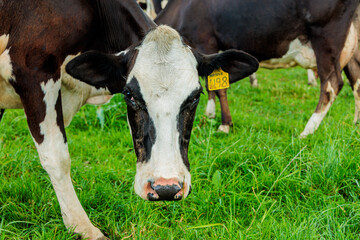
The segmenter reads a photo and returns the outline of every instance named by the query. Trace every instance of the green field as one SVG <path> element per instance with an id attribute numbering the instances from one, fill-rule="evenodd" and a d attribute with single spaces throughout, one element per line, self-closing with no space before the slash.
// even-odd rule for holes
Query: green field
<path id="1" fill-rule="evenodd" d="M 258 75 L 260 86 L 257 90 L 251 87 L 247 79 L 232 85 L 228 94 L 234 125 L 229 135 L 217 133 L 217 128 L 221 121 L 219 111 L 215 120 L 208 120 L 204 114 L 207 96 L 202 96 L 194 124 L 189 153 L 192 178 L 192 193 L 185 200 L 178 202 L 146 202 L 134 193 L 133 186 L 136 159 L 126 120 L 126 107 L 121 95 L 114 97 L 110 103 L 104 106 L 105 124 L 102 128 L 96 116 L 96 106 L 84 106 L 67 129 L 69 148 L 72 159 L 72 173 L 73 183 L 82 204 L 93 223 L 112 239 L 360 239 L 360 127 L 353 125 L 354 101 L 351 89 L 347 83 L 315 134 L 305 139 L 298 138 L 316 106 L 320 88 L 307 86 L 306 70 L 297 68 L 288 70 L 259 70 Z M 76 239 L 64 228 L 59 206 L 48 176 L 41 166 L 22 110 L 8 110 L 0 124 L 0 239 Z"/>

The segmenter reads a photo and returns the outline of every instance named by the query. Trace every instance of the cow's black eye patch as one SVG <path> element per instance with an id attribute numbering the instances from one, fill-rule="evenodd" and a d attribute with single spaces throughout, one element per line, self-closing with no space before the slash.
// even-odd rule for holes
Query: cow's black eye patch
<path id="1" fill-rule="evenodd" d="M 135 107 L 136 105 L 135 99 L 134 98 L 130 90 L 126 89 L 123 89 L 125 90 L 121 93 L 124 95 L 124 98 L 128 104 L 130 104 Z"/>
<path id="2" fill-rule="evenodd" d="M 141 93 L 140 87 L 138 82 L 136 78 L 134 76 L 129 83 L 125 86 L 123 91 L 122 93 L 127 104 L 132 107 L 137 109 L 141 109 L 146 110 L 146 104 Z"/>
<path id="3" fill-rule="evenodd" d="M 198 104 L 199 103 L 201 94 L 204 94 L 202 90 L 201 92 L 198 92 L 194 97 L 192 101 L 192 105 Z"/>
<path id="4" fill-rule="evenodd" d="M 202 95 L 203 93 L 202 88 L 200 88 L 198 89 L 193 91 L 189 96 L 184 102 L 181 106 L 180 110 L 181 112 L 188 108 L 191 108 L 196 107 L 200 100 L 201 93 Z"/>

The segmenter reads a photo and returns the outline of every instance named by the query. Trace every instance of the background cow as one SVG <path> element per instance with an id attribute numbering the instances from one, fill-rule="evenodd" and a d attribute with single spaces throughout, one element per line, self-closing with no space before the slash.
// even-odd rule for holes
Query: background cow
<path id="1" fill-rule="evenodd" d="M 343 86 L 343 81 L 341 77 L 341 70 L 349 60 L 356 48 L 356 37 L 349 35 L 350 26 L 356 9 L 359 4 L 359 0 L 329 0 L 321 2 L 306 0 L 299 1 L 285 0 L 232 0 L 219 2 L 195 0 L 171 0 L 154 21 L 172 26 L 180 32 L 188 43 L 200 51 L 208 54 L 232 48 L 245 50 L 256 57 L 261 61 L 281 57 L 288 51 L 290 43 L 297 39 L 310 42 L 314 50 L 321 84 L 320 99 L 315 111 L 300 136 L 304 137 L 313 133 L 318 127 Z M 220 90 L 216 92 L 220 100 L 222 112 L 222 124 L 218 129 L 229 132 L 229 127 L 232 123 L 225 90 Z M 215 93 L 209 93 L 210 100 L 214 101 Z"/>
<path id="2" fill-rule="evenodd" d="M 197 75 L 207 76 L 216 68 L 228 69 L 232 81 L 250 74 L 257 70 L 258 64 L 257 60 L 244 52 L 234 50 L 215 55 L 205 56 L 184 45 L 178 33 L 169 27 L 157 27 L 142 11 L 134 0 L 89 1 L 73 0 L 56 1 L 52 0 L 41 0 L 31 1 L 2 1 L 0 5 L 0 108 L 24 108 L 29 128 L 39 155 L 40 162 L 49 175 L 57 196 L 66 227 L 89 239 L 104 239 L 104 234 L 90 222 L 77 197 L 70 176 L 70 159 L 64 125 L 70 123 L 72 116 L 85 102 L 100 103 L 108 100 L 111 94 L 122 92 L 128 105 L 128 118 L 138 161 L 135 179 L 135 192 L 143 198 L 150 200 L 178 200 L 187 196 L 190 192 L 191 184 L 187 152 L 196 108 L 202 89 Z M 87 51 L 71 60 L 65 69 L 73 76 L 96 87 L 91 87 L 71 78 L 63 72 L 60 66 L 70 60 L 69 55 Z"/>
<path id="3" fill-rule="evenodd" d="M 168 1 L 166 0 L 137 0 L 142 9 L 146 10 L 146 13 L 153 19 L 155 18 L 157 14 L 159 14 L 161 10 L 165 7 Z"/>
<path id="4" fill-rule="evenodd" d="M 316 65 L 316 59 L 315 54 L 309 42 L 302 44 L 300 40 L 296 38 L 296 40 L 292 42 L 289 46 L 289 50 L 287 52 L 283 57 L 279 58 L 271 59 L 263 61 L 260 64 L 261 67 L 268 69 L 290 68 L 291 67 L 300 66 L 307 69 L 308 83 L 309 85 L 316 86 L 317 84 L 316 80 L 317 76 Z M 256 72 L 250 76 L 250 81 L 252 85 L 256 87 L 257 85 Z M 313 72 L 316 71 L 316 74 Z"/>

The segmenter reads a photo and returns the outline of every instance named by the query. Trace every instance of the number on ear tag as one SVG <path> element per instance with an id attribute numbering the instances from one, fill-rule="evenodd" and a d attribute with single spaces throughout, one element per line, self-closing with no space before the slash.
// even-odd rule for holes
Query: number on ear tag
<path id="1" fill-rule="evenodd" d="M 214 70 L 208 77 L 208 89 L 212 91 L 215 90 L 224 89 L 229 88 L 230 85 L 229 80 L 229 75 L 226 71 L 225 73 L 221 68 L 217 70 Z"/>

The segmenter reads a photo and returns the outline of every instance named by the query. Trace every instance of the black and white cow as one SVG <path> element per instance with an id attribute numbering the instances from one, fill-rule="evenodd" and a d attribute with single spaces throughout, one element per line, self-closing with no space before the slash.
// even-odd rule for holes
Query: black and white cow
<path id="1" fill-rule="evenodd" d="M 260 61 L 282 57 L 288 50 L 290 44 L 298 39 L 303 44 L 309 42 L 315 53 L 318 72 L 321 83 L 321 88 L 319 101 L 314 113 L 313 113 L 300 137 L 304 137 L 315 132 L 330 108 L 343 86 L 341 71 L 346 65 L 357 48 L 357 40 L 350 30 L 360 0 L 326 0 L 322 1 L 306 0 L 233 0 L 220 1 L 186 0 L 171 0 L 155 19 L 156 23 L 169 25 L 179 31 L 189 45 L 206 54 L 216 53 L 228 49 L 241 49 L 253 55 Z M 222 124 L 218 129 L 228 131 L 232 121 L 227 100 L 226 89 L 215 91 L 220 100 L 222 112 Z M 209 100 L 214 107 L 215 92 L 209 92 Z M 357 94 L 354 99 L 358 99 Z"/>
<path id="2" fill-rule="evenodd" d="M 0 6 L 0 109 L 24 108 L 29 128 L 37 149 L 42 166 L 49 175 L 57 196 L 65 225 L 88 239 L 101 239 L 105 238 L 99 229 L 93 226 L 77 198 L 70 176 L 70 158 L 65 131 L 65 127 L 79 108 L 86 103 L 105 103 L 113 93 L 123 93 L 128 107 L 128 118 L 138 161 L 135 179 L 135 190 L 138 195 L 147 200 L 178 200 L 188 196 L 191 186 L 191 176 L 189 170 L 188 150 L 191 131 L 197 104 L 202 90 L 198 76 L 208 76 L 214 69 L 221 68 L 230 72 L 230 80 L 235 80 L 246 76 L 256 71 L 258 64 L 257 60 L 248 54 L 235 50 L 208 56 L 196 52 L 183 43 L 179 34 L 170 27 L 162 26 L 157 27 L 142 11 L 134 0 L 58 0 L 2 0 Z M 71 60 L 68 56 L 83 52 Z M 61 66 L 65 62 L 68 75 Z M 82 81 L 74 80 L 70 75 Z"/>

